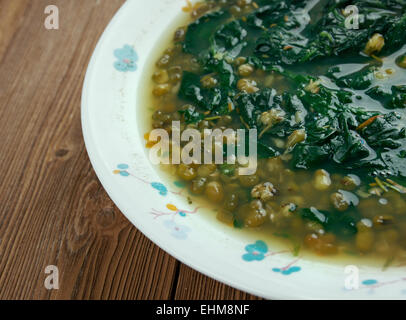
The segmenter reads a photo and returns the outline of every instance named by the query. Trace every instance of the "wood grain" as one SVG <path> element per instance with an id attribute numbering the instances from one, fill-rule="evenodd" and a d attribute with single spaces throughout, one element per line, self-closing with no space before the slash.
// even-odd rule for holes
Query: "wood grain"
<path id="1" fill-rule="evenodd" d="M 234 289 L 207 277 L 184 265 L 180 265 L 180 275 L 177 284 L 175 299 L 184 300 L 192 299 L 211 300 L 215 300 L 219 299 L 226 300 L 258 300 L 259 298 Z"/>
<path id="2" fill-rule="evenodd" d="M 98 38 L 124 0 L 55 0 L 51 4 L 57 5 L 60 13 L 60 30 L 46 30 L 43 25 L 45 17 L 44 10 L 50 2 L 45 0 L 0 0 L 0 234 L 0 299 L 248 299 L 252 297 L 210 279 L 181 264 L 153 244 L 128 222 L 111 201 L 95 176 L 86 153 L 81 131 L 80 118 L 81 89 L 87 65 Z M 59 290 L 47 290 L 44 286 L 46 265 L 56 265 L 60 272 Z"/>

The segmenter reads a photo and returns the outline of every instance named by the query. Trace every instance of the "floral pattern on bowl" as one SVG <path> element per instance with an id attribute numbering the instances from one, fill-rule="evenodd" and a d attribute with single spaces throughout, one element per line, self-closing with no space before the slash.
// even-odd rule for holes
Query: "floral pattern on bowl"
<path id="1" fill-rule="evenodd" d="M 114 50 L 114 56 L 118 59 L 114 64 L 115 69 L 122 72 L 135 71 L 137 70 L 137 65 L 136 63 L 138 59 L 138 56 L 134 48 L 127 44 L 122 47 L 122 48 Z"/>

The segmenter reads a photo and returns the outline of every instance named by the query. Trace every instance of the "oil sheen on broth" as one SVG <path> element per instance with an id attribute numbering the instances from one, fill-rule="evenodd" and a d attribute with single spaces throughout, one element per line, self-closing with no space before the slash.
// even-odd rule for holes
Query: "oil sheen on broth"
<path id="1" fill-rule="evenodd" d="M 346 254 L 384 260 L 386 265 L 406 259 L 406 141 L 405 120 L 406 112 L 406 8 L 403 1 L 314 1 L 221 0 L 201 2 L 190 8 L 190 19 L 177 29 L 151 70 L 145 76 L 151 80 L 146 100 L 151 116 L 148 131 L 162 127 L 171 133 L 172 121 L 181 121 L 181 130 L 188 128 L 199 129 L 257 129 L 259 161 L 256 175 L 238 176 L 238 165 L 164 165 L 164 171 L 185 182 L 192 196 L 211 204 L 219 222 L 263 236 L 284 238 L 296 255 L 301 250 L 323 256 L 341 256 Z M 343 9 L 350 4 L 357 5 L 361 15 L 358 29 L 349 29 L 344 25 L 348 16 Z M 154 146 L 145 134 L 147 148 Z"/>

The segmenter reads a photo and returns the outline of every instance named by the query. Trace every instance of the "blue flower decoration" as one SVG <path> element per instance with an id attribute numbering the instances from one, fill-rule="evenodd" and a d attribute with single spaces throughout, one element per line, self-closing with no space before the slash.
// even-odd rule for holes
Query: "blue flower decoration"
<path id="1" fill-rule="evenodd" d="M 127 170 L 129 169 L 129 166 L 126 164 L 120 164 L 116 167 L 119 169 L 113 171 L 115 172 L 113 173 L 117 174 L 122 175 L 120 176 L 126 177 L 130 176 L 130 174 Z"/>
<path id="2" fill-rule="evenodd" d="M 185 212 L 179 211 L 178 214 L 182 217 L 186 217 L 187 216 Z"/>
<path id="3" fill-rule="evenodd" d="M 135 71 L 137 68 L 136 62 L 138 61 L 138 56 L 134 49 L 129 45 L 124 45 L 124 47 L 120 49 L 116 49 L 114 52 L 115 57 L 119 60 L 114 63 L 114 66 L 117 70 L 122 72 Z"/>
<path id="4" fill-rule="evenodd" d="M 182 240 L 183 240 L 187 239 L 188 235 L 188 234 L 191 230 L 189 227 L 176 224 L 173 220 L 168 220 L 164 222 L 165 227 L 166 227 L 171 230 L 171 235 L 177 239 Z"/>
<path id="5" fill-rule="evenodd" d="M 371 286 L 377 284 L 378 282 L 377 280 L 373 279 L 370 279 L 362 281 L 362 284 L 367 286 Z"/>
<path id="6" fill-rule="evenodd" d="M 165 196 L 168 194 L 168 189 L 161 183 L 157 182 L 153 182 L 152 184 L 151 182 L 151 186 L 155 189 L 158 190 L 160 195 Z"/>
<path id="7" fill-rule="evenodd" d="M 254 261 L 260 261 L 264 259 L 266 254 L 268 253 L 268 248 L 265 242 L 261 241 L 258 241 L 254 244 L 246 245 L 245 250 L 248 252 L 242 256 L 242 259 L 249 262 Z"/>
<path id="8" fill-rule="evenodd" d="M 294 266 L 287 269 L 275 268 L 271 269 L 275 272 L 280 273 L 283 275 L 292 275 L 290 274 L 295 273 L 301 271 L 301 267 L 297 266 Z"/>

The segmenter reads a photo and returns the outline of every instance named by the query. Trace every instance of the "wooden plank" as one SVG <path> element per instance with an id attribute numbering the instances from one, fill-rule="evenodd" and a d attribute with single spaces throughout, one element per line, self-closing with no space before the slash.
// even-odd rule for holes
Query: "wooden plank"
<path id="1" fill-rule="evenodd" d="M 4 55 L 7 50 L 8 46 L 13 39 L 15 33 L 19 28 L 23 20 L 24 14 L 26 10 L 29 10 L 30 6 L 26 1 L 0 0 L 0 62 Z"/>
<path id="2" fill-rule="evenodd" d="M 182 264 L 180 268 L 177 284 L 175 299 L 178 300 L 198 299 L 207 300 L 259 300 L 259 298 L 244 292 L 240 291 L 207 277 L 200 273 Z"/>
<path id="3" fill-rule="evenodd" d="M 58 0 L 52 2 L 60 8 L 60 30 L 44 30 L 44 7 L 50 3 L 45 0 L 36 0 L 34 6 L 32 0 L 1 0 L 1 18 L 9 12 L 8 22 L 23 13 L 23 19 L 17 25 L 5 23 L 0 26 L 7 36 L 0 39 L 0 137 L 0 180 L 0 299 L 7 299 L 108 299 L 166 299 L 171 297 L 178 263 L 151 243 L 124 218 L 105 193 L 92 170 L 84 147 L 80 122 L 80 102 L 82 83 L 89 58 L 102 31 L 124 0 L 99 1 L 95 0 Z M 57 265 L 60 271 L 60 290 L 49 291 L 44 288 L 45 270 L 46 265 Z"/>

